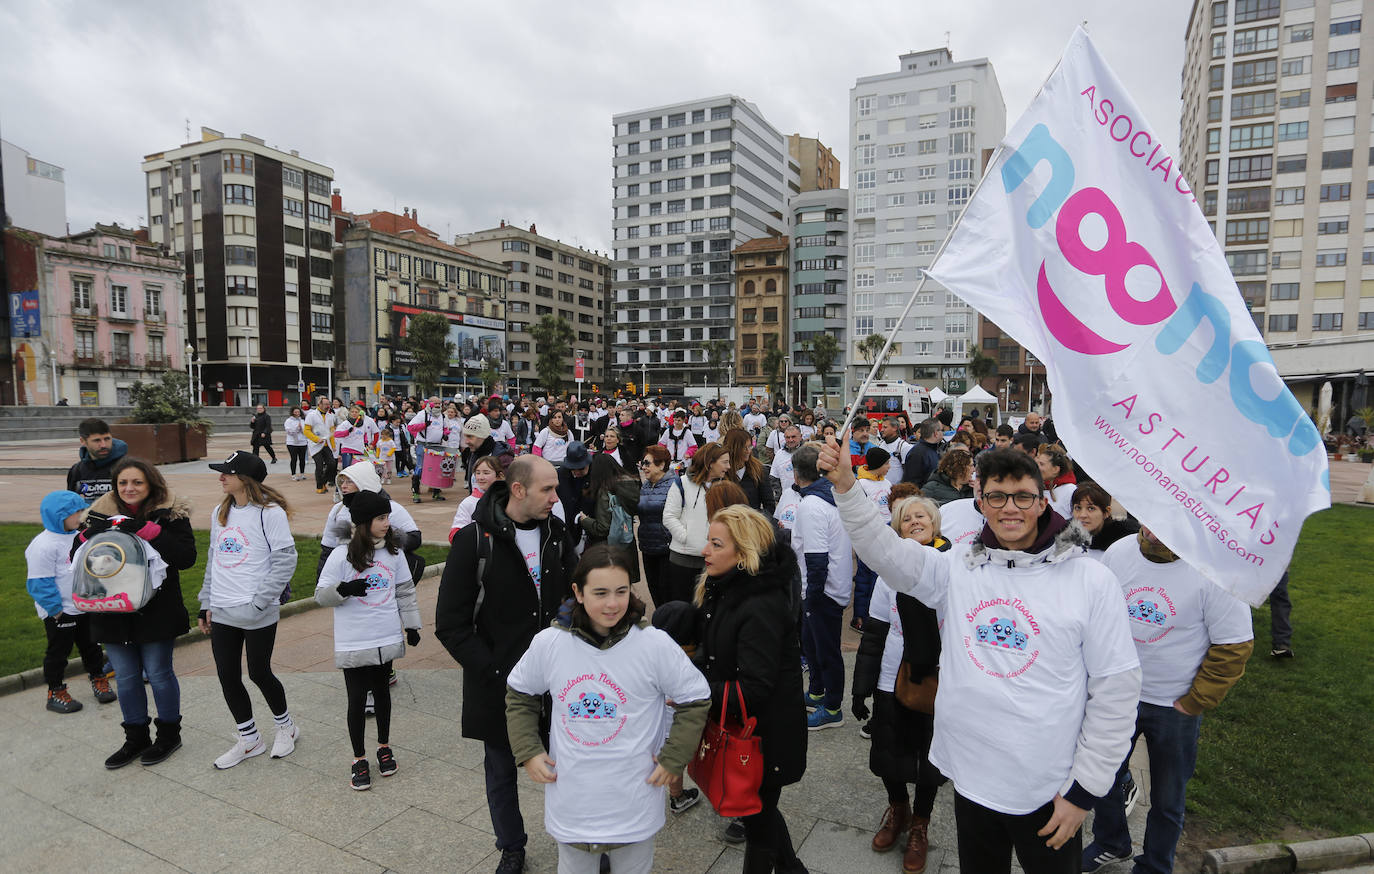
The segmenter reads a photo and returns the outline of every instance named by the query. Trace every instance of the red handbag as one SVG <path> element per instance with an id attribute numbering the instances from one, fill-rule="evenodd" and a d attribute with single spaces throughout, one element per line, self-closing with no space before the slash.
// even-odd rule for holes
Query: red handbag
<path id="1" fill-rule="evenodd" d="M 688 766 L 688 773 L 700 788 L 719 816 L 740 817 L 759 813 L 763 808 L 758 792 L 765 772 L 760 739 L 753 735 L 757 720 L 748 715 L 740 686 L 734 682 L 743 721 L 738 725 L 727 725 L 726 716 L 730 683 L 726 682 L 719 723 L 707 723 L 697 753 Z"/>

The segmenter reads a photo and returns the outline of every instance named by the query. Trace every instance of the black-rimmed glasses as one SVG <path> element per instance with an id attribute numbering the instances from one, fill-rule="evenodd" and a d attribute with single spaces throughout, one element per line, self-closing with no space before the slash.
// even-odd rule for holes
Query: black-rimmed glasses
<path id="1" fill-rule="evenodd" d="M 1007 503 L 1008 499 L 1012 500 L 1018 509 L 1031 509 L 1040 495 L 1027 492 L 1020 492 L 1013 494 L 995 491 L 982 494 L 982 499 L 987 505 L 995 509 L 1003 508 Z"/>

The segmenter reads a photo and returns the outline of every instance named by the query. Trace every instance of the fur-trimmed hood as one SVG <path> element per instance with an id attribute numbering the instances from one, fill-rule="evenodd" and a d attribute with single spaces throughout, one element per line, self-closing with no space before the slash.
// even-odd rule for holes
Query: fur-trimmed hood
<path id="1" fill-rule="evenodd" d="M 169 494 L 168 498 L 161 505 L 151 508 L 146 515 L 151 516 L 154 512 L 166 510 L 168 520 L 191 518 L 193 507 L 189 500 L 174 494 Z M 107 516 L 118 515 L 122 513 L 118 505 L 115 494 L 112 490 L 98 498 L 90 507 L 88 513 L 95 513 Z"/>
<path id="2" fill-rule="evenodd" d="M 1038 521 L 1039 530 L 1036 541 L 1028 550 L 1008 550 L 999 546 L 989 526 L 985 525 L 982 533 L 964 556 L 965 565 L 970 569 L 989 563 L 1014 567 L 1028 567 L 1043 563 L 1056 563 L 1085 556 L 1092 538 L 1077 521 L 1068 521 L 1048 508 Z"/>

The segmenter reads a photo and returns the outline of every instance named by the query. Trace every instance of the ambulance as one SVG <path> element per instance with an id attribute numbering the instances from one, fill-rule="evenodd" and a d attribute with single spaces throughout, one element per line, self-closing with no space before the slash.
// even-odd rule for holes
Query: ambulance
<path id="1" fill-rule="evenodd" d="M 932 412 L 932 404 L 927 390 L 919 385 L 902 380 L 888 381 L 877 380 L 870 384 L 868 393 L 859 399 L 859 409 L 870 420 L 876 422 L 885 418 L 905 414 L 913 427 L 928 418 Z"/>

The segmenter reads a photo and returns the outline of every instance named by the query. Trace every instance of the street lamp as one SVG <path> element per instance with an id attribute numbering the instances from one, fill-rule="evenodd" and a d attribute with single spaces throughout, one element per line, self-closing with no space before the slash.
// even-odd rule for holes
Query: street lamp
<path id="1" fill-rule="evenodd" d="M 790 405 L 791 401 L 789 397 L 790 393 L 790 354 L 783 357 L 785 369 L 785 374 L 784 389 L 783 393 L 785 402 Z"/>
<path id="2" fill-rule="evenodd" d="M 195 404 L 195 391 L 194 380 L 192 370 L 192 360 L 195 353 L 194 347 L 188 342 L 184 349 L 188 381 L 188 400 L 193 407 Z"/>

